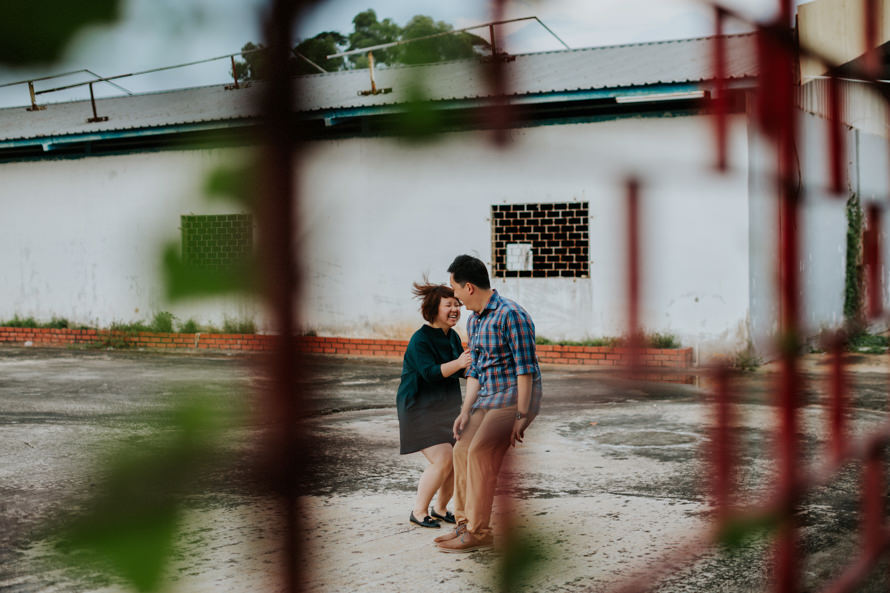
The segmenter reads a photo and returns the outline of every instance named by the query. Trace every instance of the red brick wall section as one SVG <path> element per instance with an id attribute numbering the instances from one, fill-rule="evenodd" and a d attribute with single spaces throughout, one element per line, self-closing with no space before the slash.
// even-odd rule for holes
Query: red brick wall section
<path id="1" fill-rule="evenodd" d="M 190 334 L 143 332 L 127 333 L 90 329 L 57 329 L 0 327 L 0 343 L 41 346 L 91 345 L 100 346 L 125 346 L 155 350 L 178 349 L 248 352 L 266 351 L 273 348 L 275 337 L 270 335 L 244 334 Z M 408 343 L 404 340 L 394 340 L 303 336 L 298 339 L 303 352 L 333 355 L 401 359 Z M 538 345 L 537 351 L 540 362 L 546 364 L 598 366 L 625 366 L 629 361 L 629 350 L 625 348 L 547 345 Z M 652 368 L 688 368 L 693 366 L 693 348 L 677 349 L 645 349 L 641 355 L 643 365 Z"/>

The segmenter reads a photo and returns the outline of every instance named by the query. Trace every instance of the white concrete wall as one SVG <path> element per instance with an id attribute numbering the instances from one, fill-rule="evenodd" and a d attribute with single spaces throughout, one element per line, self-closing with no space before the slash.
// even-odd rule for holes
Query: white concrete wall
<path id="1" fill-rule="evenodd" d="M 371 138 L 311 143 L 300 180 L 303 201 L 300 240 L 309 265 L 304 317 L 308 327 L 323 335 L 407 337 L 422 321 L 410 293 L 411 283 L 428 274 L 433 281 L 447 281 L 446 268 L 456 254 L 471 253 L 491 264 L 490 205 L 508 203 L 583 201 L 590 202 L 590 279 L 513 279 L 494 283 L 504 295 L 518 300 L 535 318 L 539 335 L 557 340 L 620 335 L 626 331 L 626 309 L 624 180 L 630 172 L 642 175 L 644 258 L 642 321 L 647 331 L 671 332 L 706 353 L 736 350 L 747 341 L 748 281 L 747 131 L 744 118 L 734 119 L 730 136 L 733 172 L 721 176 L 712 171 L 713 138 L 709 121 L 702 117 L 624 119 L 588 124 L 537 127 L 513 131 L 511 147 L 501 151 L 492 147 L 486 134 L 454 133 L 431 145 L 411 145 L 395 139 Z"/>
<path id="2" fill-rule="evenodd" d="M 591 273 L 590 279 L 516 279 L 494 283 L 503 294 L 519 301 L 534 316 L 539 335 L 556 340 L 620 335 L 626 331 L 626 254 L 624 180 L 633 172 L 642 178 L 644 258 L 642 322 L 647 331 L 671 332 L 705 356 L 736 351 L 748 341 L 748 140 L 745 119 L 735 118 L 729 135 L 733 171 L 721 176 L 711 170 L 713 131 L 705 117 L 624 119 L 588 124 L 537 127 L 513 131 L 511 147 L 498 151 L 483 133 L 453 133 L 430 145 L 415 145 L 384 137 L 313 142 L 307 146 L 298 179 L 301 195 L 296 242 L 305 270 L 303 324 L 322 335 L 406 338 L 422 322 L 410 286 L 427 274 L 433 281 L 447 281 L 446 268 L 457 253 L 472 253 L 491 263 L 490 206 L 499 203 L 589 201 Z M 166 241 L 179 241 L 179 215 L 240 212 L 239 206 L 203 197 L 205 175 L 217 166 L 247 159 L 246 151 L 227 150 L 164 152 L 0 165 L 3 181 L 0 193 L 6 217 L 0 245 L 0 319 L 30 315 L 43 320 L 59 315 L 77 323 L 105 326 L 115 321 L 149 320 L 157 310 L 220 325 L 224 317 L 262 319 L 259 306 L 245 298 L 231 298 L 170 304 L 164 300 L 159 251 Z"/>
<path id="3" fill-rule="evenodd" d="M 805 337 L 815 337 L 820 331 L 840 328 L 843 324 L 846 239 L 846 199 L 858 189 L 856 134 L 852 129 L 846 132 L 847 152 L 845 166 L 848 188 L 841 196 L 830 193 L 827 121 L 808 113 L 799 113 L 799 136 L 797 151 L 803 195 L 800 212 L 800 291 L 798 297 L 801 304 L 800 319 Z M 775 342 L 779 321 L 778 271 L 779 211 L 776 177 L 777 157 L 772 146 L 752 128 L 750 145 L 751 161 L 750 241 L 751 281 L 751 334 L 753 343 L 759 354 L 767 358 L 774 357 L 778 348 Z"/>
<path id="4" fill-rule="evenodd" d="M 238 159 L 243 151 L 203 151 L 139 153 L 130 155 L 0 164 L 0 204 L 4 205 L 0 237 L 0 320 L 31 316 L 44 322 L 57 315 L 77 324 L 106 326 L 114 322 L 148 321 L 159 311 L 171 311 L 183 320 L 192 317 L 202 323 L 222 324 L 224 318 L 244 319 L 256 316 L 256 309 L 246 297 L 167 303 L 160 269 L 162 246 L 169 241 L 179 242 L 180 215 L 243 212 L 243 207 L 218 200 L 211 202 L 204 198 L 205 175 L 217 166 Z"/>

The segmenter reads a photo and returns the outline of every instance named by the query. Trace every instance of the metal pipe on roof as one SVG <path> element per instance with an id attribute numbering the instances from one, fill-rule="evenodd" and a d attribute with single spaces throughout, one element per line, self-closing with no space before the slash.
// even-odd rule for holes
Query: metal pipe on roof
<path id="1" fill-rule="evenodd" d="M 101 77 L 95 81 L 84 82 L 38 91 L 37 94 L 41 94 L 59 91 L 83 86 L 97 82 L 107 82 L 127 77 L 158 72 L 200 64 L 246 54 L 262 51 L 266 51 L 267 48 L 257 48 L 257 49 L 233 53 L 215 57 L 178 64 L 118 75 L 107 77 Z"/>

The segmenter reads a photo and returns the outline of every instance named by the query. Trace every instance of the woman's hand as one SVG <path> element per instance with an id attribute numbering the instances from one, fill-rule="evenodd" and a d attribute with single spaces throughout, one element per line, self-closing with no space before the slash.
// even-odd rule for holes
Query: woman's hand
<path id="1" fill-rule="evenodd" d="M 459 415 L 455 420 L 453 426 L 453 436 L 456 440 L 460 440 L 461 434 L 469 421 L 469 413 L 462 411 Z"/>
<path id="2" fill-rule="evenodd" d="M 469 349 L 466 349 L 456 360 L 459 364 L 459 369 L 468 369 L 472 362 L 472 357 L 471 353 Z"/>

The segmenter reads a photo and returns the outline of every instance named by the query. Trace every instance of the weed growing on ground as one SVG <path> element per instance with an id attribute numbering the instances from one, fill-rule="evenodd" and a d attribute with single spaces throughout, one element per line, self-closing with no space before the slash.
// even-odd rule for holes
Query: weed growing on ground
<path id="1" fill-rule="evenodd" d="M 223 332 L 225 333 L 240 334 L 252 334 L 256 333 L 256 323 L 251 319 L 235 320 L 227 317 L 224 319 Z"/>
<path id="2" fill-rule="evenodd" d="M 171 312 L 162 311 L 155 314 L 150 326 L 152 331 L 163 333 L 170 333 L 174 332 L 174 323 L 175 317 Z"/>
<path id="3" fill-rule="evenodd" d="M 730 361 L 731 368 L 745 372 L 750 372 L 755 370 L 763 364 L 762 358 L 758 357 L 753 347 L 749 346 L 735 354 Z"/>
<path id="4" fill-rule="evenodd" d="M 847 340 L 846 345 L 847 351 L 851 352 L 871 354 L 882 354 L 886 352 L 890 346 L 890 337 L 886 336 L 869 334 L 865 332 L 861 332 L 850 336 Z"/>
<path id="5" fill-rule="evenodd" d="M 619 347 L 629 345 L 630 341 L 625 337 L 612 337 L 590 338 L 585 340 L 579 341 L 562 340 L 556 341 L 543 337 L 536 337 L 536 345 L 545 345 L 579 346 L 598 347 Z M 682 347 L 678 338 L 672 334 L 656 332 L 652 334 L 643 336 L 643 342 L 648 348 L 661 349 L 676 349 Z"/>

